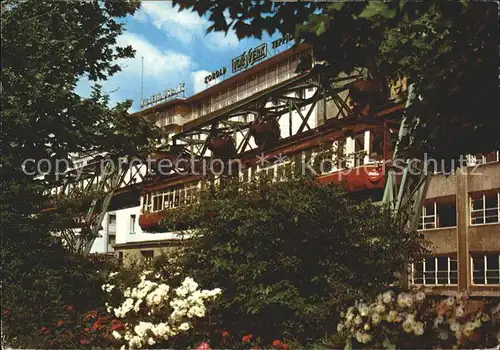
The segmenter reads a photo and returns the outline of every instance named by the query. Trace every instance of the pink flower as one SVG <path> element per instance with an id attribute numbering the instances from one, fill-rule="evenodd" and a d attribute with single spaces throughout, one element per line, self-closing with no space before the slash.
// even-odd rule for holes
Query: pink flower
<path id="1" fill-rule="evenodd" d="M 197 350 L 211 350 L 209 344 L 205 342 L 201 342 L 197 348 Z"/>

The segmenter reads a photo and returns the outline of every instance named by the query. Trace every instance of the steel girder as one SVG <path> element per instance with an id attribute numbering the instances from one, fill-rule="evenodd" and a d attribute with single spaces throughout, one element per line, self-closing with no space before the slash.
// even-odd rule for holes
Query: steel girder
<path id="1" fill-rule="evenodd" d="M 406 112 L 401 123 L 397 142 L 393 156 L 392 164 L 401 164 L 402 161 L 403 169 L 399 183 L 398 182 L 397 168 L 393 166 L 388 169 L 382 204 L 390 206 L 399 220 L 401 225 L 413 231 L 418 230 L 418 222 L 427 191 L 432 175 L 433 169 L 429 169 L 427 162 L 407 159 L 401 159 L 401 153 L 399 148 L 399 144 L 403 138 L 411 137 L 411 127 L 408 122 Z M 410 85 L 408 89 L 408 95 L 405 110 L 409 107 L 414 97 L 414 85 Z"/>
<path id="2" fill-rule="evenodd" d="M 341 93 L 349 91 L 349 84 L 360 76 L 354 75 L 341 78 L 335 78 L 327 77 L 325 72 L 313 70 L 305 75 L 290 79 L 284 83 L 263 91 L 232 105 L 227 107 L 207 118 L 202 118 L 201 122 L 188 123 L 183 131 L 173 136 L 174 144 L 180 140 L 188 145 L 193 145 L 193 156 L 203 158 L 214 135 L 221 133 L 233 134 L 236 143 L 237 157 L 242 154 L 255 148 L 250 145 L 250 127 L 255 123 L 274 120 L 278 122 L 283 118 L 288 118 L 288 138 L 310 130 L 314 127 L 311 121 L 315 107 L 320 103 L 326 103 L 326 99 L 330 98 L 337 107 L 338 111 L 335 116 L 326 116 L 326 107 L 322 122 L 328 119 L 341 119 L 352 116 L 353 111 L 347 103 L 348 94 L 341 98 Z M 302 92 L 312 87 L 315 91 L 311 97 L 306 98 Z M 296 126 L 292 117 L 294 111 L 298 116 Z"/>
<path id="3" fill-rule="evenodd" d="M 73 227 L 67 227 L 60 233 L 69 249 L 79 254 L 88 255 L 95 240 L 99 235 L 99 231 L 114 194 L 121 188 L 129 187 L 143 181 L 146 177 L 147 166 L 144 161 L 138 159 L 116 158 L 108 157 L 104 158 L 100 157 L 81 169 L 75 169 L 64 174 L 60 184 L 51 198 L 52 205 L 57 209 L 61 202 L 66 199 L 75 200 L 88 196 L 92 197 L 91 204 L 86 214 L 81 212 L 80 233 Z"/>

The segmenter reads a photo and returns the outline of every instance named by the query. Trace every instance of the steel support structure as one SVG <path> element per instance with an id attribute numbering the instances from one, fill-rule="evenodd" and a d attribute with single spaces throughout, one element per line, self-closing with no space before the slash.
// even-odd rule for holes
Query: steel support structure
<path id="1" fill-rule="evenodd" d="M 427 191 L 434 169 L 429 169 L 427 164 L 424 160 L 406 159 L 401 159 L 400 144 L 401 140 L 405 138 L 409 138 L 411 143 L 411 128 L 405 112 L 399 130 L 398 139 L 393 156 L 392 162 L 392 166 L 388 169 L 382 204 L 390 206 L 393 210 L 402 227 L 406 227 L 412 231 L 417 231 L 420 215 Z M 408 89 L 408 96 L 405 109 L 409 108 L 414 98 L 414 85 L 410 85 Z M 403 165 L 403 170 L 398 184 L 398 177 L 396 164 Z"/>

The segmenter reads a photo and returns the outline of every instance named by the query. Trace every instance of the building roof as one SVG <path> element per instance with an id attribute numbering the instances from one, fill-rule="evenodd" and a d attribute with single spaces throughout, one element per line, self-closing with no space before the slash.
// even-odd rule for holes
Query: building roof
<path id="1" fill-rule="evenodd" d="M 143 116 L 163 110 L 171 106 L 181 104 L 185 104 L 189 105 L 211 95 L 215 94 L 222 90 L 229 88 L 230 86 L 234 86 L 238 83 L 255 74 L 295 54 L 306 51 L 311 46 L 304 44 L 297 44 L 291 48 L 262 61 L 254 66 L 228 78 L 193 95 L 187 98 L 175 98 L 152 106 L 132 114 L 130 116 Z"/>

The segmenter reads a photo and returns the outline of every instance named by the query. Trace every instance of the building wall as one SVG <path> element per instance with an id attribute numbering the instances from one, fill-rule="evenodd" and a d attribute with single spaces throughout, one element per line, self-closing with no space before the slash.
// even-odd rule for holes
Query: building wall
<path id="1" fill-rule="evenodd" d="M 500 250 L 500 217 L 498 217 L 498 194 L 500 190 L 500 162 L 493 162 L 486 164 L 459 169 L 455 174 L 450 176 L 436 175 L 431 180 L 426 198 L 426 208 L 436 201 L 438 209 L 441 205 L 455 205 L 456 224 L 451 227 L 440 227 L 421 230 L 425 237 L 431 244 L 431 256 L 436 257 L 450 256 L 457 259 L 458 277 L 457 283 L 452 286 L 451 290 L 470 290 L 474 295 L 489 296 L 500 296 L 500 282 L 487 285 L 479 285 L 482 283 L 475 283 L 474 270 L 479 274 L 483 265 L 474 267 L 473 259 L 482 264 L 481 259 L 483 258 L 493 262 L 485 273 L 492 277 L 500 274 L 500 262 L 496 264 Z M 491 219 L 496 222 L 486 223 L 473 223 L 471 218 L 472 208 L 471 196 L 483 195 L 487 194 L 491 204 L 484 204 L 484 208 L 495 206 L 495 194 L 496 200 L 497 216 Z M 436 224 L 439 219 L 439 209 L 436 213 Z M 423 208 L 421 221 L 427 212 Z M 494 208 L 487 211 L 494 214 Z M 428 216 L 432 220 L 432 214 Z"/>

